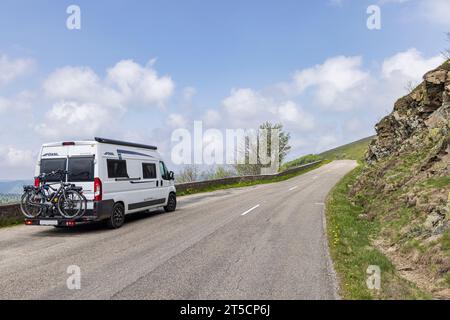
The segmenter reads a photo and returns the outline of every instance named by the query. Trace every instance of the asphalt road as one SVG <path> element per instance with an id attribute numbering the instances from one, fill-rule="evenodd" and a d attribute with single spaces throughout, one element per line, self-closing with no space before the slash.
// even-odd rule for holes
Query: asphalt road
<path id="1" fill-rule="evenodd" d="M 0 299 L 332 299 L 337 298 L 335 281 L 329 256 L 324 228 L 324 201 L 329 191 L 341 177 L 357 165 L 355 161 L 335 161 L 316 170 L 283 182 L 188 196 L 179 199 L 179 209 L 175 212 L 167 214 L 160 211 L 135 215 L 129 219 L 123 228 L 116 230 L 107 230 L 97 226 L 66 230 L 35 226 L 22 226 L 0 229 Z M 80 266 L 81 274 L 81 289 L 69 290 L 66 283 L 69 276 L 66 269 L 72 265 Z"/>

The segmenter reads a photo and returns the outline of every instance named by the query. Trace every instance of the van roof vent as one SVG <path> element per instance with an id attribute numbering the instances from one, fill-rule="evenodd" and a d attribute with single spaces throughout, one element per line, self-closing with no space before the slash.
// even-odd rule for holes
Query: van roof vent
<path id="1" fill-rule="evenodd" d="M 99 142 L 100 143 L 111 144 L 124 146 L 135 147 L 153 150 L 157 150 L 157 147 L 155 146 L 141 144 L 129 142 L 122 141 L 109 139 L 103 138 L 95 137 L 95 141 Z"/>

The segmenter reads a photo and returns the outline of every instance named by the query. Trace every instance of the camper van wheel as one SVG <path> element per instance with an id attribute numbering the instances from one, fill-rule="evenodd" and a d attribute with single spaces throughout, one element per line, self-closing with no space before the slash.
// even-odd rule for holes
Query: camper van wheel
<path id="1" fill-rule="evenodd" d="M 169 196 L 167 206 L 164 207 L 164 210 L 167 212 L 172 212 L 176 210 L 176 208 L 177 202 L 175 193 L 170 193 Z"/>
<path id="2" fill-rule="evenodd" d="M 125 213 L 124 206 L 120 203 L 116 203 L 113 207 L 112 213 L 111 216 L 107 221 L 107 226 L 112 229 L 116 229 L 121 227 L 124 223 L 125 219 Z"/>

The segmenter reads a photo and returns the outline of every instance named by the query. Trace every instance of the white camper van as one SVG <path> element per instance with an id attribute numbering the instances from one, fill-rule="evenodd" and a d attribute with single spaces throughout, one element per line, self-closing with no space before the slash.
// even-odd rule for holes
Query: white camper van
<path id="1" fill-rule="evenodd" d="M 96 138 L 92 141 L 84 141 L 49 143 L 42 146 L 35 172 L 36 177 L 43 173 L 48 173 L 58 170 L 67 170 L 66 181 L 82 188 L 82 192 L 87 200 L 87 209 L 83 215 L 74 219 L 66 219 L 53 213 L 43 213 L 34 219 L 27 219 L 26 224 L 35 225 L 73 226 L 98 221 L 105 220 L 110 228 L 118 228 L 122 226 L 126 215 L 137 212 L 160 207 L 168 212 L 176 210 L 176 190 L 174 184 L 174 173 L 168 171 L 156 147 L 152 146 L 101 138 Z M 40 181 L 36 178 L 35 185 L 39 185 Z M 59 178 L 55 178 L 53 182 L 58 182 Z"/>

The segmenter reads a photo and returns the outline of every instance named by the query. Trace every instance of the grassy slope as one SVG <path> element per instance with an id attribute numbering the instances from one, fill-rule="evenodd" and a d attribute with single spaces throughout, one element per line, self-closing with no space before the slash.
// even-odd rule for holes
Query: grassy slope
<path id="1" fill-rule="evenodd" d="M 369 144 L 374 137 L 368 137 L 334 149 L 329 150 L 318 155 L 324 159 L 336 160 L 343 159 L 362 160 L 367 150 Z"/>
<path id="2" fill-rule="evenodd" d="M 355 204 L 349 195 L 350 187 L 356 180 L 361 171 L 361 165 L 345 177 L 334 187 L 327 200 L 327 230 L 331 254 L 340 284 L 340 293 L 343 299 L 412 299 L 429 298 L 429 296 L 420 291 L 416 287 L 399 276 L 389 259 L 372 245 L 372 240 L 377 237 L 380 231 L 380 224 L 375 221 L 369 221 L 358 216 L 365 211 L 362 207 Z M 367 275 L 366 271 L 369 265 L 378 265 L 382 271 L 381 276 L 381 291 L 369 290 L 366 284 Z"/>

